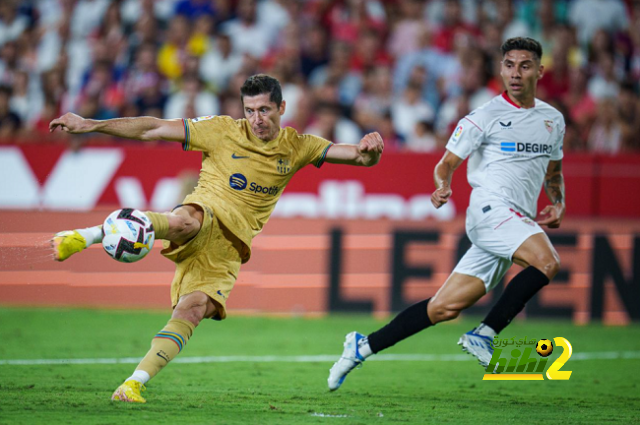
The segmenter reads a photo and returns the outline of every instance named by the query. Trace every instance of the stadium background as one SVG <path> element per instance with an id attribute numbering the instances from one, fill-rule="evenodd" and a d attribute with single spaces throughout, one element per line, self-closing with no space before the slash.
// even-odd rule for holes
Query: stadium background
<path id="1" fill-rule="evenodd" d="M 203 0 L 44 0 L 40 1 L 3 1 L 0 5 L 0 256 L 0 304 L 166 307 L 172 265 L 154 254 L 137 265 L 119 265 L 102 255 L 99 246 L 60 265 L 46 261 L 46 239 L 54 231 L 97 223 L 118 205 L 166 211 L 179 202 L 198 176 L 199 154 L 181 152 L 179 145 L 157 142 L 145 144 L 102 137 L 48 134 L 48 121 L 69 110 L 96 119 L 143 115 L 169 118 L 221 114 L 242 117 L 238 88 L 247 76 L 263 71 L 281 79 L 288 110 L 282 123 L 342 143 L 356 143 L 364 132 L 379 131 L 386 141 L 384 160 L 372 170 L 327 165 L 321 170 L 304 170 L 289 185 L 264 233 L 256 239 L 254 259 L 243 269 L 229 306 L 236 311 L 294 313 L 357 311 L 384 313 L 399 310 L 409 302 L 434 294 L 467 244 L 462 220 L 470 191 L 462 169 L 455 175 L 453 202 L 437 212 L 429 204 L 432 170 L 457 119 L 503 90 L 498 74 L 499 46 L 506 37 L 532 36 L 543 43 L 546 72 L 537 95 L 562 111 L 566 117 L 565 166 L 568 212 L 561 230 L 551 232 L 563 259 L 563 272 L 524 314 L 623 323 L 640 318 L 639 230 L 640 202 L 636 193 L 640 183 L 640 2 L 577 0 L 572 1 L 272 0 L 207 1 Z M 475 312 L 490 304 L 490 295 Z"/>

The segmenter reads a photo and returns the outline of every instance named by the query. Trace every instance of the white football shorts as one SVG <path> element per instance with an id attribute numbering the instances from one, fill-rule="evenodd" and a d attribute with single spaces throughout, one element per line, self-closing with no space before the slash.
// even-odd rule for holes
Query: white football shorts
<path id="1" fill-rule="evenodd" d="M 544 232 L 542 228 L 533 220 L 504 204 L 494 202 L 481 207 L 486 211 L 484 219 L 471 229 L 467 229 L 467 234 L 472 243 L 471 247 L 456 265 L 454 272 L 474 276 L 482 280 L 488 292 L 499 283 L 512 264 L 512 257 L 523 242 L 533 235 Z"/>

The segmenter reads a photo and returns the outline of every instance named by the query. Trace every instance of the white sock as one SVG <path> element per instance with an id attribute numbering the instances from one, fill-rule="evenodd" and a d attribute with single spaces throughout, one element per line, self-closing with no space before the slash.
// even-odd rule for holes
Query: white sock
<path id="1" fill-rule="evenodd" d="M 144 385 L 145 384 L 150 380 L 150 375 L 146 372 L 142 370 L 135 370 L 131 377 L 127 378 L 127 380 L 132 380 L 132 379 L 137 381 Z"/>
<path id="2" fill-rule="evenodd" d="M 368 357 L 373 354 L 373 353 L 368 342 L 368 338 L 366 337 L 362 339 L 361 339 L 358 344 L 358 351 L 361 356 L 366 359 Z"/>
<path id="3" fill-rule="evenodd" d="M 103 238 L 102 231 L 102 225 L 100 225 L 82 229 L 75 229 L 81 236 L 83 236 L 86 241 L 86 248 L 93 244 L 101 243 Z"/>
<path id="4" fill-rule="evenodd" d="M 497 334 L 492 328 L 483 323 L 482 323 L 475 329 L 474 333 L 479 335 L 486 336 L 491 337 L 489 338 L 494 338 Z"/>

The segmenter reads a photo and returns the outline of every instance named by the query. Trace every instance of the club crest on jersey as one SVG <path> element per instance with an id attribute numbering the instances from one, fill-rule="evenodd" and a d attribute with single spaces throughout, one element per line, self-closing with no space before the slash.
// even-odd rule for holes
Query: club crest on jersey
<path id="1" fill-rule="evenodd" d="M 549 133 L 552 133 L 553 129 L 553 121 L 551 120 L 544 120 L 544 123 L 546 128 Z"/>
<path id="2" fill-rule="evenodd" d="M 192 119 L 193 124 L 194 123 L 202 121 L 209 120 L 215 117 L 214 115 L 210 115 L 208 116 L 203 116 Z"/>
<path id="3" fill-rule="evenodd" d="M 277 160 L 277 164 L 276 166 L 278 173 L 282 174 L 286 174 L 290 172 L 291 169 L 290 164 L 290 160 L 287 158 L 280 158 Z"/>

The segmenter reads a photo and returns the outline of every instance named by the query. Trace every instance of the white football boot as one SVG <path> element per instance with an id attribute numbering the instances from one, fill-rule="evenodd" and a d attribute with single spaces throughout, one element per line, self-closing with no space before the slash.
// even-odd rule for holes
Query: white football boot
<path id="1" fill-rule="evenodd" d="M 474 329 L 461 336 L 457 344 L 461 346 L 462 350 L 474 356 L 479 362 L 482 367 L 487 368 L 491 360 L 494 351 L 492 343 L 493 343 L 493 339 L 488 336 L 480 335 L 475 333 L 476 329 Z"/>
<path id="2" fill-rule="evenodd" d="M 335 391 L 341 386 L 349 372 L 364 362 L 365 358 L 359 353 L 358 344 L 366 336 L 354 331 L 346 335 L 343 353 L 339 360 L 335 362 L 330 371 L 328 379 L 328 386 L 331 391 Z"/>

